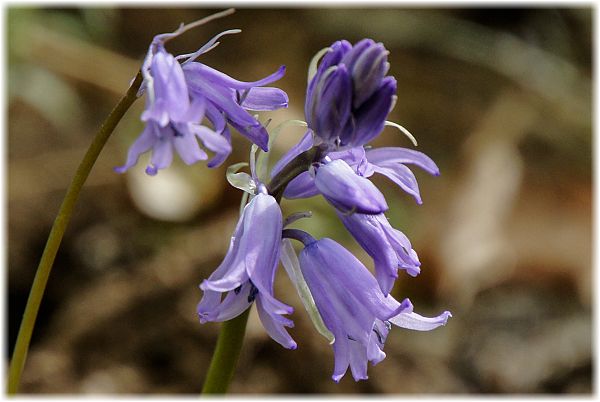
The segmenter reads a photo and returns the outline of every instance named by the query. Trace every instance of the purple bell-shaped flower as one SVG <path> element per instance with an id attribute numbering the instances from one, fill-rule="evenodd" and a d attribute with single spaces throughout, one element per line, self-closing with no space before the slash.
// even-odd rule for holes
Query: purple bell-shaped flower
<path id="1" fill-rule="evenodd" d="M 355 381 L 367 378 L 367 361 L 376 364 L 385 358 L 383 351 L 385 341 L 392 324 L 405 328 L 419 330 L 430 330 L 444 324 L 451 315 L 448 311 L 435 318 L 426 318 L 414 313 L 412 305 L 407 298 L 401 304 L 391 296 L 384 296 L 376 280 L 365 266 L 351 253 L 334 241 L 327 238 L 316 240 L 306 233 L 298 230 L 285 230 L 285 235 L 303 242 L 305 247 L 300 253 L 299 260 L 302 273 L 325 325 L 334 336 L 334 372 L 332 378 L 337 382 L 343 377 L 349 366 Z"/>
<path id="2" fill-rule="evenodd" d="M 273 283 L 279 260 L 282 234 L 282 216 L 280 208 L 275 199 L 270 195 L 259 193 L 246 206 L 233 235 L 228 252 L 220 266 L 200 286 L 204 293 L 197 310 L 201 323 L 226 321 L 238 316 L 256 301 L 259 316 L 266 330 L 272 338 L 286 348 L 294 349 L 298 346 L 283 327 L 293 327 L 293 322 L 282 315 L 293 313 L 293 308 L 275 299 L 273 292 Z"/>

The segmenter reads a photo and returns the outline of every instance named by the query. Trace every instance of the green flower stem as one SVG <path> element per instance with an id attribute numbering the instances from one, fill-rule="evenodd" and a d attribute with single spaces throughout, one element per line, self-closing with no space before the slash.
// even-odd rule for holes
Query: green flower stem
<path id="1" fill-rule="evenodd" d="M 232 379 L 242 346 L 250 309 L 249 307 L 244 313 L 233 319 L 223 323 L 202 390 L 202 394 L 225 394 Z M 297 156 L 284 167 L 271 181 L 267 186 L 269 193 L 279 202 L 288 183 L 300 174 L 308 170 L 312 163 L 319 159 L 323 151 L 318 147 L 314 147 Z"/>
<path id="2" fill-rule="evenodd" d="M 39 309 L 54 261 L 65 231 L 73 212 L 74 207 L 80 193 L 81 189 L 106 142 L 125 113 L 137 98 L 137 94 L 142 82 L 142 76 L 139 71 L 127 92 L 111 112 L 96 134 L 91 144 L 82 160 L 68 189 L 52 227 L 33 282 L 18 334 L 12 358 L 10 363 L 8 385 L 8 394 L 16 394 L 18 389 L 35 323 Z"/>
<path id="3" fill-rule="evenodd" d="M 223 323 L 203 387 L 202 394 L 225 394 L 232 379 L 242 346 L 250 310 L 248 307 L 240 316 Z"/>

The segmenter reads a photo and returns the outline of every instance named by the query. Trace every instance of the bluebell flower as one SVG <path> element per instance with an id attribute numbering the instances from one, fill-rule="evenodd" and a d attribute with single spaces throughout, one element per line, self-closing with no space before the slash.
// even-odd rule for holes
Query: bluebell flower
<path id="1" fill-rule="evenodd" d="M 396 89 L 396 79 L 386 75 L 389 69 L 387 58 L 388 52 L 382 44 L 369 39 L 364 39 L 353 46 L 345 40 L 334 43 L 323 57 L 314 76 L 310 81 L 307 90 L 305 106 L 305 115 L 308 126 L 322 142 L 336 149 L 361 146 L 367 143 L 381 132 L 385 124 L 385 120 L 393 105 Z"/>
<path id="2" fill-rule="evenodd" d="M 229 249 L 222 263 L 200 286 L 204 293 L 197 310 L 201 323 L 226 321 L 236 317 L 252 305 L 256 301 L 258 314 L 266 330 L 273 339 L 288 349 L 296 349 L 297 345 L 287 332 L 284 327 L 293 327 L 293 322 L 284 315 L 293 313 L 293 308 L 276 299 L 273 292 L 273 283 L 280 255 L 280 245 L 282 237 L 282 216 L 280 208 L 275 199 L 270 195 L 259 193 L 246 205 L 231 239 Z"/>
<path id="3" fill-rule="evenodd" d="M 373 215 L 356 213 L 351 215 L 338 213 L 340 220 L 361 246 L 374 260 L 376 277 L 381 290 L 385 295 L 389 294 L 398 275 L 398 269 L 404 270 L 413 277 L 420 273 L 420 261 L 409 240 L 401 231 L 392 228 L 384 214 Z"/>
<path id="4" fill-rule="evenodd" d="M 129 149 L 125 165 L 114 168 L 118 173 L 122 173 L 135 165 L 141 154 L 152 150 L 151 162 L 146 169 L 147 174 L 152 175 L 171 165 L 174 149 L 187 165 L 208 159 L 207 153 L 198 145 L 198 140 L 215 155 L 208 164 L 209 168 L 219 166 L 231 152 L 231 141 L 228 123 L 263 149 L 267 151 L 268 135 L 264 127 L 246 110 L 273 110 L 288 106 L 288 97 L 281 89 L 261 87 L 282 77 L 286 71 L 284 66 L 270 76 L 255 82 L 240 82 L 194 60 L 217 45 L 216 40 L 223 35 L 240 31 L 236 30 L 226 31 L 216 36 L 194 53 L 175 57 L 166 50 L 164 43 L 188 29 L 183 25 L 176 32 L 154 36 L 142 66 L 143 81 L 140 91 L 146 93 L 146 107 L 141 117 L 146 124 L 145 129 Z M 202 124 L 205 117 L 211 123 L 212 129 Z"/>
<path id="5" fill-rule="evenodd" d="M 407 298 L 401 304 L 391 296 L 384 295 L 375 279 L 364 265 L 352 254 L 333 240 L 326 238 L 317 241 L 305 233 L 300 236 L 289 236 L 302 241 L 305 246 L 299 257 L 302 273 L 325 325 L 335 337 L 333 345 L 335 362 L 332 379 L 337 382 L 343 377 L 349 366 L 355 381 L 367 378 L 367 361 L 376 364 L 385 358 L 383 349 L 386 338 L 392 324 L 405 328 L 417 330 L 430 330 L 446 323 L 451 314 L 447 311 L 437 317 L 431 318 L 423 317 L 413 312 L 413 306 Z"/>

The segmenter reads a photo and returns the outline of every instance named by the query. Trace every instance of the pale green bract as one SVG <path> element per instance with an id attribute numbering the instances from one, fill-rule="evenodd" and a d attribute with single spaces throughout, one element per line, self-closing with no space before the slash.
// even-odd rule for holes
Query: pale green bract
<path id="1" fill-rule="evenodd" d="M 319 333 L 325 337 L 332 345 L 335 341 L 335 337 L 327 328 L 324 323 L 302 274 L 298 258 L 294 250 L 290 240 L 286 238 L 282 240 L 281 255 L 281 261 L 285 269 L 293 283 L 304 306 L 313 324 Z"/>
<path id="2" fill-rule="evenodd" d="M 232 165 L 227 168 L 226 177 L 229 183 L 234 187 L 244 191 L 250 194 L 255 194 L 256 190 L 256 185 L 254 181 L 250 175 L 244 172 L 237 173 L 242 168 L 248 166 L 248 163 L 244 162 L 241 162 L 236 164 Z"/>

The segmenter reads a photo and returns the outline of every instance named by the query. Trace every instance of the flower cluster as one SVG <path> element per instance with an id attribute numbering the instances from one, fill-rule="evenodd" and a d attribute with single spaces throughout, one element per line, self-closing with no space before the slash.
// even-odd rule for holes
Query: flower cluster
<path id="1" fill-rule="evenodd" d="M 262 124 L 247 111 L 275 110 L 289 106 L 287 94 L 279 88 L 263 87 L 279 79 L 285 74 L 285 67 L 281 66 L 275 73 L 255 82 L 244 82 L 236 80 L 221 72 L 194 60 L 216 46 L 220 37 L 226 34 L 236 33 L 240 30 L 225 31 L 216 36 L 194 53 L 175 57 L 166 50 L 164 43 L 187 30 L 190 26 L 182 26 L 174 33 L 155 35 L 142 66 L 143 81 L 142 89 L 146 94 L 146 107 L 141 117 L 146 124 L 145 128 L 129 150 L 125 164 L 114 169 L 119 173 L 123 173 L 136 164 L 141 154 L 153 150 L 150 162 L 146 169 L 147 175 L 153 175 L 172 164 L 173 148 L 187 165 L 208 159 L 207 153 L 198 145 L 198 140 L 215 155 L 208 163 L 208 167 L 216 167 L 222 164 L 231 152 L 231 136 L 228 124 L 264 150 L 268 150 L 268 133 Z M 202 124 L 205 119 L 210 122 L 211 127 Z"/>
<path id="2" fill-rule="evenodd" d="M 415 176 L 406 165 L 414 165 L 433 175 L 440 174 L 436 164 L 422 152 L 397 147 L 367 148 L 366 144 L 381 133 L 385 125 L 399 125 L 385 121 L 395 102 L 396 80 L 388 74 L 387 49 L 367 38 L 353 45 L 346 41 L 339 41 L 318 54 L 311 65 L 305 105 L 306 133 L 268 172 L 260 172 L 266 165 L 269 137 L 265 127 L 246 110 L 273 110 L 287 106 L 288 98 L 282 90 L 263 86 L 280 78 L 284 72 L 283 66 L 273 75 L 252 83 L 241 82 L 194 60 L 216 45 L 218 37 L 235 31 L 225 31 L 192 54 L 174 57 L 165 50 L 165 42 L 184 31 L 184 26 L 174 33 L 155 36 L 143 65 L 144 89 L 147 95 L 146 109 L 142 117 L 147 126 L 129 151 L 126 164 L 117 170 L 122 172 L 133 166 L 142 152 L 152 149 L 152 158 L 145 172 L 152 174 L 170 165 L 173 147 L 184 161 L 189 164 L 208 158 L 196 139 L 216 154 L 208 166 L 220 165 L 231 151 L 229 125 L 254 142 L 250 163 L 251 175 L 236 172 L 241 164 L 228 168 L 229 182 L 249 193 L 250 201 L 244 206 L 224 260 L 200 286 L 204 294 L 196 309 L 201 323 L 226 321 L 236 317 L 256 303 L 259 317 L 269 335 L 285 348 L 296 349 L 297 345 L 286 329 L 293 327 L 292 308 L 275 297 L 274 278 L 281 261 L 316 328 L 333 345 L 334 357 L 333 381 L 339 381 L 349 368 L 355 380 L 367 379 L 367 363 L 377 364 L 385 358 L 384 344 L 393 326 L 425 332 L 445 324 L 451 315 L 447 310 L 433 319 L 414 313 L 410 300 L 397 301 L 390 293 L 401 269 L 411 276 L 419 275 L 421 263 L 408 238 L 390 225 L 385 215 L 388 205 L 384 196 L 369 178 L 376 173 L 386 176 L 421 204 L 421 197 Z M 375 276 L 351 252 L 330 238 L 316 239 L 308 233 L 288 226 L 308 213 L 293 214 L 284 219 L 279 203 L 282 198 L 305 198 L 322 195 L 332 207 L 345 227 L 374 261 Z M 303 249 L 296 255 L 290 240 L 300 241 Z M 211 123 L 210 128 L 202 124 L 204 117 Z"/>

